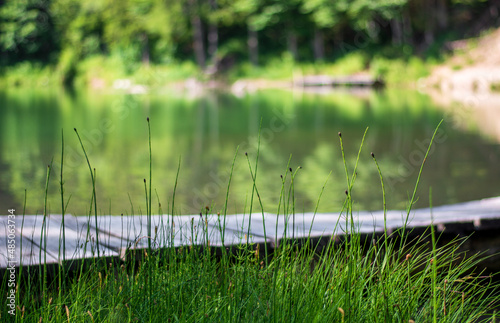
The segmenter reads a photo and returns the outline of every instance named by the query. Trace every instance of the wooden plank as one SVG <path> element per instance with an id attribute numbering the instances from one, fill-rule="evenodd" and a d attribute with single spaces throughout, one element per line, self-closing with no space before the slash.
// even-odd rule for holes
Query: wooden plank
<path id="1" fill-rule="evenodd" d="M 293 215 L 284 216 L 265 213 L 263 218 L 261 213 L 256 213 L 251 216 L 247 215 L 237 215 L 228 217 L 226 227 L 246 234 L 248 231 L 248 225 L 250 222 L 250 234 L 251 238 L 261 237 L 262 239 L 265 236 L 277 245 L 282 238 L 306 238 L 310 234 L 311 237 L 319 237 L 325 235 L 329 235 L 342 234 L 345 226 L 345 221 L 341 221 L 336 225 L 339 214 L 317 214 L 313 221 L 313 213 L 296 214 L 294 219 Z"/>
<path id="2" fill-rule="evenodd" d="M 307 213 L 286 216 L 264 213 L 264 219 L 261 213 L 230 215 L 226 217 L 224 225 L 223 219 L 215 215 L 201 216 L 181 216 L 157 215 L 151 216 L 152 245 L 155 250 L 186 245 L 208 245 L 218 247 L 222 246 L 222 236 L 226 246 L 249 242 L 257 244 L 278 244 L 285 238 L 314 238 L 343 235 L 347 232 L 371 233 L 384 231 L 384 211 L 368 211 L 353 212 L 354 223 L 345 214 L 331 213 L 319 214 Z M 94 217 L 75 217 L 68 214 L 65 218 L 66 252 L 65 256 L 68 260 L 94 257 L 97 253 L 97 232 L 100 244 L 99 251 L 102 256 L 114 257 L 123 256 L 127 249 L 146 249 L 148 245 L 147 226 L 147 216 L 99 216 L 97 226 Z M 450 233 L 467 234 L 475 230 L 489 230 L 500 227 L 500 197 L 424 209 L 412 210 L 407 222 L 408 228 L 426 228 L 433 222 L 437 229 Z M 40 261 L 40 255 L 47 258 L 47 263 L 58 263 L 61 259 L 60 253 L 62 217 L 56 214 L 46 218 L 46 231 L 40 248 L 40 235 L 42 231 L 43 215 L 25 217 L 21 235 L 20 220 L 16 228 L 16 255 L 23 254 L 21 259 L 25 265 L 37 265 Z M 389 233 L 401 227 L 406 223 L 406 211 L 392 211 L 385 212 L 385 220 Z M 0 234 L 0 268 L 6 268 L 8 264 L 7 233 L 7 216 L 1 216 L 0 222 L 5 229 Z"/>
<path id="3" fill-rule="evenodd" d="M 34 235 L 30 237 L 30 235 L 25 232 L 35 231 L 25 224 L 22 237 L 18 230 L 21 225 L 21 217 L 17 217 L 16 222 L 16 230 L 14 260 L 15 267 L 19 267 L 22 263 L 23 266 L 35 265 L 39 263 L 40 257 L 43 261 L 45 255 L 38 245 L 31 242 L 36 239 Z M 8 261 L 13 259 L 8 259 L 8 248 L 7 244 L 8 240 L 7 227 L 7 216 L 0 216 L 0 224 L 2 227 L 0 234 L 0 268 L 5 268 L 9 265 Z M 58 261 L 51 253 L 46 254 L 47 263 L 55 263 Z M 25 220 L 32 217 L 28 216 Z"/>
<path id="4" fill-rule="evenodd" d="M 222 246 L 222 236 L 216 216 L 210 215 L 206 220 L 198 215 L 194 216 L 176 216 L 172 217 L 168 215 L 154 215 L 150 218 L 152 223 L 151 228 L 154 248 L 167 248 L 172 246 L 177 247 L 191 244 L 198 245 L 202 245 L 209 241 L 210 246 Z M 126 243 L 113 245 L 114 248 L 121 249 L 127 248 L 138 249 L 148 248 L 147 223 L 147 216 L 101 216 L 99 219 L 99 231 L 109 235 L 114 235 L 114 232 L 121 232 L 120 239 Z M 238 244 L 241 240 L 240 232 L 226 228 L 225 235 L 225 244 Z M 121 228 L 121 230 L 116 230 L 116 228 Z M 91 220 L 91 226 L 94 226 Z"/>
<path id="5" fill-rule="evenodd" d="M 65 224 L 66 252 L 66 260 L 87 258 L 91 258 L 97 255 L 97 242 L 95 232 L 92 228 L 87 228 L 88 217 L 77 217 L 70 215 L 66 215 L 64 220 Z M 98 238 L 103 238 L 100 242 L 99 253 L 102 256 L 118 256 L 118 251 L 110 248 L 106 242 L 108 237 L 100 234 Z M 62 215 L 51 215 L 51 221 L 55 228 L 57 235 L 61 237 L 57 242 L 62 241 Z M 63 259 L 61 255 L 61 260 Z"/>
<path id="6" fill-rule="evenodd" d="M 49 251 L 45 252 L 43 248 L 40 248 L 40 237 L 43 220 L 43 216 L 25 216 L 24 221 L 19 217 L 17 217 L 16 226 L 16 257 L 18 260 L 18 267 L 22 261 L 22 265 L 34 265 L 39 264 L 41 259 L 47 263 L 57 263 L 57 258 L 55 254 Z"/>
<path id="7" fill-rule="evenodd" d="M 76 222 L 76 218 L 70 215 L 66 216 L 65 236 L 66 252 L 63 256 L 62 243 L 61 216 L 56 215 L 52 215 L 46 218 L 45 227 L 42 240 L 40 240 L 43 225 L 43 215 L 25 216 L 23 228 L 20 222 L 16 228 L 16 236 L 17 234 L 16 248 L 20 248 L 22 238 L 22 258 L 23 264 L 30 265 L 35 265 L 44 260 L 48 263 L 57 263 L 63 260 L 65 255 L 67 261 L 85 258 L 93 258 L 96 254 L 95 244 L 89 239 L 86 251 L 85 248 L 85 234 L 82 230 L 78 231 L 71 228 L 71 223 Z M 118 254 L 106 248 L 102 248 L 104 256 L 117 256 Z M 5 254 L 4 249 L 2 247 L 0 254 Z M 20 250 L 16 250 L 16 254 L 20 254 Z"/>
<path id="8" fill-rule="evenodd" d="M 72 229 L 71 223 L 78 219 L 68 214 L 65 218 L 65 228 L 66 260 L 73 260 L 87 258 L 93 258 L 97 253 L 96 244 L 91 237 L 87 239 L 86 234 L 86 230 L 82 227 L 76 230 Z M 52 215 L 47 218 L 47 224 L 43 239 L 48 243 L 42 242 L 41 249 L 46 251 L 58 259 L 62 248 L 62 232 L 61 228 L 62 218 L 60 215 Z M 42 227 L 43 216 L 39 215 L 31 219 L 27 218 L 28 223 L 35 221 L 36 225 L 33 226 L 33 231 L 29 234 L 38 235 L 38 240 L 39 239 Z M 117 253 L 101 246 L 100 250 L 102 256 L 117 256 Z M 61 253 L 60 260 L 64 259 L 63 258 Z M 45 245 L 47 246 L 45 250 Z"/>
<path id="9" fill-rule="evenodd" d="M 153 248 L 171 247 L 172 239 L 175 247 L 189 242 L 185 228 L 188 224 L 188 219 L 175 219 L 173 227 L 174 232 L 173 238 L 171 233 L 172 227 L 171 218 L 167 216 L 157 215 L 151 216 L 151 233 L 152 237 L 148 237 L 148 232 L 147 225 L 148 221 L 147 216 L 100 216 L 98 226 L 99 232 L 109 237 L 107 240 L 112 247 L 120 250 L 128 248 L 135 249 L 142 249 L 148 247 L 148 240 L 151 238 Z M 95 233 L 95 223 L 91 219 L 90 226 Z"/>

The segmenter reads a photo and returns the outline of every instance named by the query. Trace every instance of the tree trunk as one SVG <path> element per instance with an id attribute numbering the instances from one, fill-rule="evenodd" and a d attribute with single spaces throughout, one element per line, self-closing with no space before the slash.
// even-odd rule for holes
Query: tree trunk
<path id="1" fill-rule="evenodd" d="M 313 44 L 313 46 L 314 56 L 315 60 L 324 60 L 324 38 L 323 31 L 319 29 L 315 29 Z"/>
<path id="2" fill-rule="evenodd" d="M 197 6 L 195 0 L 190 0 L 189 2 L 191 18 L 191 23 L 193 30 L 193 44 L 196 60 L 200 68 L 205 69 L 205 52 L 203 38 L 203 29 L 201 19 L 199 15 Z"/>
<path id="3" fill-rule="evenodd" d="M 297 36 L 295 32 L 293 30 L 289 29 L 288 28 L 289 31 L 287 33 L 287 40 L 288 50 L 292 55 L 292 56 L 296 61 L 298 58 L 298 51 Z"/>
<path id="4" fill-rule="evenodd" d="M 256 30 L 254 30 L 249 24 L 248 29 L 248 43 L 249 57 L 250 61 L 254 66 L 258 65 L 258 34 Z"/>
<path id="5" fill-rule="evenodd" d="M 218 47 L 218 27 L 216 23 L 211 23 L 208 27 L 208 53 L 211 59 L 214 60 Z M 215 0 L 210 0 L 210 6 L 212 11 L 218 10 L 217 9 L 217 1 Z"/>
<path id="6" fill-rule="evenodd" d="M 427 0 L 429 1 L 425 2 L 429 11 L 428 13 L 428 17 L 427 22 L 425 25 L 424 34 L 424 40 L 425 44 L 427 47 L 431 45 L 434 41 L 435 30 L 436 22 L 436 14 L 435 12 L 436 8 L 434 5 L 434 1 L 432 0 Z"/>
<path id="7" fill-rule="evenodd" d="M 434 41 L 434 34 L 433 29 L 429 26 L 427 26 L 424 32 L 425 45 L 430 46 Z"/>
<path id="8" fill-rule="evenodd" d="M 397 18 L 393 18 L 390 23 L 392 32 L 392 41 L 393 45 L 398 46 L 402 45 L 403 41 L 403 29 L 402 22 Z"/>
<path id="9" fill-rule="evenodd" d="M 496 19 L 498 17 L 499 13 L 500 5 L 500 1 L 496 0 L 490 5 L 490 12 L 491 18 Z"/>
<path id="10" fill-rule="evenodd" d="M 142 36 L 143 49 L 142 52 L 142 63 L 145 65 L 149 65 L 150 61 L 150 54 L 148 37 L 146 33 L 143 33 Z"/>
<path id="11" fill-rule="evenodd" d="M 494 19 L 498 18 L 500 7 L 500 0 L 493 0 L 490 6 L 490 14 L 493 19 Z"/>
<path id="12" fill-rule="evenodd" d="M 442 30 L 446 29 L 448 26 L 448 14 L 446 0 L 438 0 L 436 6 L 437 7 L 436 14 L 437 23 L 438 27 Z"/>
<path id="13" fill-rule="evenodd" d="M 402 25 L 403 29 L 403 43 L 409 45 L 413 46 L 413 30 L 412 30 L 410 14 L 409 15 L 408 10 L 404 10 L 403 17 Z"/>

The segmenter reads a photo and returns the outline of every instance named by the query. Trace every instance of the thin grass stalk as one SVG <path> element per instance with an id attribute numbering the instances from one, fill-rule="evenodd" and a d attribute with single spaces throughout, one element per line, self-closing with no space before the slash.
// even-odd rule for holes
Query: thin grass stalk
<path id="1" fill-rule="evenodd" d="M 272 298 L 273 318 L 275 323 L 277 320 L 277 304 L 276 300 L 277 290 L 276 292 L 277 283 L 278 271 L 281 265 L 281 260 L 280 251 L 282 247 L 279 243 L 278 236 L 278 227 L 280 210 L 283 201 L 283 214 L 286 218 L 285 201 L 285 188 L 286 178 L 288 175 L 288 170 L 290 165 L 291 159 L 290 155 L 288 162 L 285 172 L 285 177 L 281 176 L 281 186 L 276 217 L 275 234 L 275 252 L 274 267 L 272 283 L 272 293 L 271 291 Z"/>
<path id="2" fill-rule="evenodd" d="M 52 160 L 51 163 L 47 168 L 47 172 L 45 189 L 44 202 L 44 210 L 43 219 L 40 238 L 40 250 L 39 259 L 40 265 L 42 262 L 41 257 L 42 249 L 44 254 L 43 267 L 43 277 L 40 281 L 41 286 L 40 290 L 42 293 L 42 307 L 46 308 L 47 284 L 47 269 L 46 265 L 47 255 L 47 237 L 43 238 L 47 231 L 46 227 L 47 223 L 48 211 L 48 189 L 50 180 L 50 176 L 52 167 Z M 40 267 L 41 271 L 41 265 Z"/>
<path id="3" fill-rule="evenodd" d="M 388 237 L 387 230 L 387 215 L 386 198 L 383 177 L 381 170 L 373 152 L 372 151 L 371 155 L 376 165 L 378 171 L 381 184 L 383 199 L 383 207 L 384 229 L 384 236 L 383 240 L 385 248 L 384 257 L 387 261 L 391 261 L 387 258 L 389 255 Z M 385 300 L 386 315 L 387 319 L 389 316 L 389 312 L 387 298 L 387 294 L 386 285 L 382 284 L 384 300 Z M 380 280 L 386 279 L 382 275 L 383 266 L 378 271 L 380 274 Z"/>
<path id="4" fill-rule="evenodd" d="M 294 241 L 295 237 L 295 176 L 297 173 L 298 169 L 293 173 L 291 166 L 289 170 L 290 172 L 290 185 L 288 188 L 288 207 L 292 206 L 291 212 L 289 208 L 289 213 L 286 218 L 288 222 L 289 218 L 290 220 L 290 214 L 292 217 L 292 242 Z M 285 238 L 287 235 L 287 230 L 289 222 L 285 226 Z"/>
<path id="5" fill-rule="evenodd" d="M 62 142 L 61 147 L 61 160 L 60 181 L 61 199 L 62 219 L 62 223 L 63 231 L 62 229 L 63 239 L 62 241 L 63 245 L 63 274 L 65 275 L 66 250 L 65 229 L 65 214 L 66 208 L 64 204 L 64 184 L 63 177 L 64 155 L 64 140 L 63 131 L 61 128 L 61 138 Z"/>
<path id="6" fill-rule="evenodd" d="M 176 173 L 175 181 L 172 195 L 171 214 L 171 218 L 170 239 L 170 247 L 171 247 L 173 251 L 175 246 L 174 244 L 175 230 L 174 216 L 175 210 L 175 200 L 177 187 L 178 183 L 178 179 L 180 171 L 181 163 L 181 157 L 179 157 L 178 165 Z"/>
<path id="7" fill-rule="evenodd" d="M 432 256 L 431 260 L 432 272 L 431 278 L 432 310 L 432 319 L 434 323 L 437 323 L 437 306 L 438 308 L 437 299 L 437 262 L 438 264 L 437 257 L 437 244 L 435 236 L 434 221 L 432 210 L 432 187 L 429 190 L 429 202 L 430 206 L 431 226 Z M 432 139 L 431 142 L 432 144 Z"/>
<path id="8" fill-rule="evenodd" d="M 146 196 L 149 197 L 147 210 L 148 210 L 147 216 L 148 218 L 147 228 L 148 232 L 148 274 L 149 306 L 149 321 L 152 322 L 153 310 L 152 305 L 153 301 L 152 278 L 152 261 L 151 263 L 152 250 L 151 246 L 152 234 L 151 228 L 152 224 L 152 178 L 152 155 L 151 134 L 151 130 L 150 119 L 151 118 L 147 117 L 148 128 L 149 150 L 149 194 Z"/>
<path id="9" fill-rule="evenodd" d="M 262 119 L 261 120 L 259 129 L 257 145 L 257 149 L 255 161 L 255 170 L 253 173 L 249 160 L 248 153 L 244 153 L 247 159 L 252 180 L 253 184 L 252 187 L 252 191 L 250 200 L 249 217 L 249 223 L 247 232 L 246 243 L 246 247 L 248 251 L 249 246 L 249 242 L 251 226 L 251 222 L 253 209 L 254 194 L 256 193 L 261 207 L 263 219 L 263 224 L 264 238 L 266 242 L 267 242 L 267 237 L 264 218 L 264 213 L 260 196 L 257 190 L 256 181 L 257 172 L 258 168 L 258 163 L 260 152 L 260 141 L 261 137 Z M 265 254 L 267 260 L 267 243 L 265 245 Z"/>
<path id="10" fill-rule="evenodd" d="M 96 191 L 95 187 L 96 183 L 95 184 L 95 179 L 89 159 L 82 141 L 78 132 L 76 128 L 74 128 L 74 130 L 77 136 L 85 156 L 89 169 L 91 176 L 92 185 L 92 189 L 94 204 L 94 215 L 96 227 L 96 240 L 98 259 L 100 259 L 100 252 L 99 247 L 100 245 L 99 240 L 98 227 L 97 210 L 97 206 Z"/>
<path id="11" fill-rule="evenodd" d="M 294 175 L 293 171 L 291 167 L 286 170 L 290 172 L 290 184 L 288 188 L 287 200 L 285 204 L 284 224 L 283 241 L 279 248 L 280 250 L 279 258 L 280 260 L 279 265 L 280 269 L 284 262 L 284 271 L 289 272 L 290 270 L 293 276 L 293 269 L 289 270 L 293 263 L 292 259 L 293 249 L 295 243 L 293 240 L 289 243 L 288 229 L 290 222 L 290 215 L 292 215 L 292 224 L 294 227 L 294 220 L 293 216 L 294 212 Z M 282 299 L 280 310 L 282 314 L 281 320 L 285 320 L 285 313 L 290 313 L 291 309 L 291 304 L 289 301 L 287 310 L 286 307 L 287 287 L 282 286 L 281 301 Z M 283 283 L 286 284 L 286 278 Z M 290 158 L 291 161 L 291 155 Z"/>
<path id="12" fill-rule="evenodd" d="M 223 223 L 222 228 L 220 228 L 222 235 L 221 240 L 222 238 L 222 247 L 224 251 L 225 249 L 225 233 L 226 221 L 228 204 L 230 188 L 234 169 L 235 162 L 238 154 L 239 148 L 239 146 L 237 146 L 235 154 L 233 158 L 229 175 L 228 184 L 226 191 L 226 195 L 225 202 L 223 210 Z"/>
<path id="13" fill-rule="evenodd" d="M 358 152 L 356 159 L 354 168 L 351 177 L 351 179 L 348 190 L 349 201 L 351 202 L 351 206 L 352 206 L 352 190 L 355 181 L 357 176 L 357 169 L 361 154 L 362 148 L 363 147 L 367 132 L 369 128 L 367 127 L 363 135 Z M 350 212 L 351 218 L 351 225 L 353 228 L 352 233 L 355 233 L 353 224 L 354 226 L 353 212 L 352 207 L 351 208 L 351 214 Z M 344 161 L 344 165 L 346 165 L 346 161 Z"/>
<path id="14" fill-rule="evenodd" d="M 347 184 L 347 189 L 349 189 L 350 185 L 349 173 L 348 170 L 347 163 L 344 151 L 344 149 L 342 137 L 342 133 L 340 132 L 338 132 L 339 139 L 341 148 L 342 161 L 343 161 L 346 178 Z"/>
<path id="15" fill-rule="evenodd" d="M 83 255 L 86 255 L 87 247 L 90 236 L 90 220 L 92 207 L 94 199 L 93 193 L 91 196 L 90 206 L 88 214 L 88 217 L 87 221 L 88 225 L 86 225 L 86 232 L 85 241 L 83 244 Z M 85 257 L 82 257 L 79 272 L 79 276 L 78 280 L 80 281 L 82 279 L 83 275 L 83 270 L 86 263 Z M 77 293 L 78 297 L 80 294 L 80 284 L 78 284 L 77 287 Z M 77 296 L 77 300 L 75 303 L 75 308 L 78 309 L 78 308 L 79 302 L 78 304 L 79 297 L 78 298 Z"/>
<path id="16" fill-rule="evenodd" d="M 206 249 L 209 253 L 209 248 L 210 248 L 209 244 L 210 244 L 209 240 L 208 223 L 208 216 L 210 209 L 212 209 L 213 208 L 207 206 L 205 209 L 205 218 L 203 224 L 202 222 L 202 226 L 204 229 L 204 234 L 205 236 L 204 243 L 206 247 Z"/>
<path id="17" fill-rule="evenodd" d="M 388 244 L 387 221 L 387 217 L 386 195 L 384 184 L 383 176 L 377 160 L 374 153 L 372 152 L 371 151 L 371 155 L 375 163 L 376 167 L 378 171 L 381 184 L 382 193 L 383 201 L 383 210 L 384 230 L 384 243 L 386 251 L 387 253 L 388 249 Z"/>
<path id="18" fill-rule="evenodd" d="M 62 233 L 62 250 L 63 248 L 62 255 L 63 261 L 58 267 L 59 292 L 58 295 L 58 303 L 62 305 L 62 294 L 63 286 L 62 277 L 66 277 L 65 270 L 65 255 L 66 251 L 65 236 L 65 216 L 64 193 L 63 168 L 64 166 L 64 136 L 62 128 L 61 130 L 61 158 L 60 181 L 61 210 L 62 220 L 60 230 Z M 59 244 L 59 262 L 61 258 L 61 241 Z"/>
<path id="19" fill-rule="evenodd" d="M 354 169 L 350 180 L 349 177 L 349 172 L 347 166 L 347 162 L 344 151 L 342 136 L 341 132 L 338 133 L 341 148 L 342 158 L 346 175 L 347 186 L 346 195 L 347 206 L 346 223 L 346 234 L 349 234 L 349 237 L 346 237 L 346 241 L 345 250 L 348 255 L 354 255 L 354 249 L 357 244 L 357 240 L 360 238 L 355 233 L 353 211 L 352 190 L 357 174 L 357 167 L 368 128 L 366 128 L 360 146 L 356 160 Z M 348 260 L 348 268 L 349 266 L 347 284 L 345 285 L 347 298 L 347 309 L 351 311 L 351 293 L 350 288 L 353 270 L 354 259 Z M 351 229 L 349 229 L 349 216 L 351 221 Z M 349 322 L 352 316 L 348 315 Z"/>
<path id="20" fill-rule="evenodd" d="M 348 236 L 350 232 L 349 227 L 349 217 L 352 216 L 352 202 L 351 198 L 350 189 L 351 188 L 347 163 L 344 151 L 342 136 L 341 132 L 338 132 L 341 149 L 341 153 L 345 171 L 347 184 L 346 196 L 347 210 L 346 208 L 345 231 L 346 240 L 345 247 L 345 251 L 347 255 L 352 255 L 352 245 L 349 241 L 349 237 Z M 352 261 L 347 260 L 348 270 L 347 276 L 347 280 L 344 284 L 344 290 L 346 297 L 346 309 L 350 311 L 351 309 L 351 277 L 353 269 Z M 348 315 L 348 319 L 350 319 L 351 315 Z M 350 226 L 354 227 L 352 222 Z"/>
<path id="21" fill-rule="evenodd" d="M 101 245 L 99 242 L 99 230 L 97 214 L 97 210 L 95 207 L 94 211 L 95 211 L 94 215 L 96 223 L 95 230 L 96 239 L 95 242 L 95 246 L 97 250 L 98 254 L 97 261 L 95 257 L 93 258 L 94 262 L 94 264 L 99 261 L 102 260 L 102 264 L 105 265 L 105 258 L 103 254 L 103 258 L 100 257 L 100 251 Z M 96 168 L 93 168 L 93 176 L 94 180 L 93 185 L 93 190 L 95 193 L 95 188 L 97 179 Z M 96 199 L 96 194 L 94 197 L 95 202 L 94 205 L 96 207 L 97 200 Z M 104 269 L 108 267 L 104 266 Z"/>
<path id="22" fill-rule="evenodd" d="M 330 171 L 323 185 L 317 200 L 316 202 L 315 209 L 314 209 L 312 222 L 309 231 L 308 236 L 310 236 L 312 228 L 312 224 L 314 223 L 315 217 L 317 214 L 320 202 L 325 189 L 328 182 L 331 176 L 332 172 L 333 171 Z"/>
<path id="23" fill-rule="evenodd" d="M 255 185 L 255 179 L 257 172 L 257 168 L 260 149 L 260 129 L 259 127 L 258 142 L 258 146 L 256 156 L 256 166 L 255 173 L 253 173 L 250 164 L 248 154 L 249 153 L 245 152 L 249 166 L 250 171 L 253 184 L 252 187 L 252 191 L 250 200 L 249 215 L 249 223 L 247 233 L 246 245 L 248 246 L 250 233 L 251 226 L 251 222 L 253 207 L 254 195 L 256 186 Z M 262 125 L 262 121 L 261 119 L 261 123 Z"/>
<path id="24" fill-rule="evenodd" d="M 24 223 L 26 211 L 27 199 L 27 189 L 25 189 L 24 194 L 24 198 L 22 218 L 21 227 L 20 238 L 20 242 L 19 269 L 19 274 L 17 278 L 17 284 L 18 288 L 16 290 L 16 304 L 21 304 L 20 301 L 20 292 L 21 288 L 23 265 L 23 247 L 22 249 L 23 235 Z M 28 279 L 27 278 L 28 284 L 27 295 L 31 295 L 31 280 L 29 277 L 31 277 L 29 273 L 30 266 L 28 266 Z M 22 318 L 21 321 L 25 321 Z M 16 314 L 16 318 L 18 317 Z"/>
<path id="25" fill-rule="evenodd" d="M 147 120 L 148 126 L 149 149 L 149 194 L 146 196 L 148 200 L 147 211 L 147 215 L 148 219 L 147 228 L 148 237 L 150 237 L 148 240 L 148 252 L 151 253 L 151 238 L 152 234 L 151 229 L 151 222 L 152 192 L 152 159 L 151 138 L 151 133 L 150 120 L 148 116 Z"/>
<path id="26" fill-rule="evenodd" d="M 338 226 L 339 226 L 341 218 L 341 215 L 347 207 L 347 199 L 345 199 L 341 209 L 339 213 L 339 217 L 338 217 L 333 230 L 332 235 L 335 238 Z M 329 243 L 327 244 L 325 254 L 328 257 L 332 257 L 335 251 L 335 241 L 331 239 Z"/>
<path id="27" fill-rule="evenodd" d="M 253 207 L 254 195 L 256 191 L 256 179 L 258 167 L 258 162 L 260 151 L 260 139 L 262 123 L 262 119 L 261 119 L 258 136 L 257 149 L 255 163 L 255 170 L 253 173 L 247 152 L 244 153 L 247 159 L 252 180 L 253 184 L 252 187 L 252 191 L 250 201 L 249 214 L 248 227 L 246 237 L 246 241 L 244 251 L 245 257 L 250 247 L 249 243 L 251 224 L 252 215 Z M 243 289 L 246 285 L 247 281 L 247 266 L 244 266 L 244 270 L 243 274 L 244 278 L 243 283 L 241 286 L 241 290 L 240 303 L 243 303 Z M 263 227 L 264 233 L 264 237 L 265 241 L 267 242 L 267 238 L 265 227 L 265 221 Z M 265 254 L 267 260 L 267 244 L 266 242 L 265 248 Z M 238 317 L 241 319 L 241 316 Z M 257 194 L 259 196 L 258 191 Z M 262 209 L 262 203 L 261 206 Z"/>
<path id="28" fill-rule="evenodd" d="M 296 268 L 299 255 L 298 246 L 297 242 L 295 239 L 295 217 L 296 213 L 295 204 L 295 177 L 301 167 L 300 165 L 295 171 L 291 179 L 292 193 L 292 243 L 291 254 L 294 259 L 291 259 L 291 263 Z M 292 282 L 297 278 L 295 278 L 297 274 L 295 268 L 292 268 L 290 281 Z M 292 300 L 293 296 L 291 293 L 289 301 L 288 313 L 292 314 Z M 293 290 L 293 282 L 292 284 L 292 292 Z M 295 255 L 292 253 L 295 251 Z M 295 249 L 294 251 L 294 247 L 295 245 Z"/>
<path id="29" fill-rule="evenodd" d="M 376 274 L 378 277 L 381 286 L 383 298 L 383 305 L 385 312 L 385 320 L 390 321 L 393 316 L 388 299 L 388 293 L 389 295 L 387 277 L 388 274 L 386 270 L 390 265 L 389 264 L 390 260 L 388 259 L 390 250 L 387 244 L 388 237 L 384 236 L 384 250 L 377 250 L 377 244 L 375 240 L 374 240 L 372 248 L 374 249 L 376 262 Z"/>
<path id="30" fill-rule="evenodd" d="M 340 143 L 342 159 L 344 165 L 345 175 L 346 173 L 347 188 L 345 192 L 346 194 L 346 207 L 345 230 L 345 234 L 347 237 L 349 230 L 349 216 L 352 215 L 350 196 L 350 182 L 349 175 L 346 158 L 345 155 L 343 143 L 342 136 L 341 132 L 338 132 L 339 139 Z M 349 248 L 349 243 L 347 243 L 348 240 L 346 239 L 346 253 L 348 254 L 350 253 Z"/>
<path id="31" fill-rule="evenodd" d="M 407 211 L 406 217 L 403 226 L 403 232 L 407 231 L 406 230 L 407 224 L 409 220 L 411 210 L 415 201 L 416 194 L 425 163 L 426 161 L 432 146 L 435 137 L 440 126 L 443 122 L 443 118 L 436 127 L 431 139 L 425 155 L 420 167 L 416 182 L 413 193 L 408 206 Z"/>
<path id="32" fill-rule="evenodd" d="M 288 227 L 289 229 L 290 216 L 293 215 L 294 209 L 294 201 L 292 200 L 294 183 L 294 175 L 291 167 L 288 167 L 286 173 L 290 172 L 290 183 L 288 187 L 288 193 L 285 192 L 286 199 L 286 203 L 284 205 L 284 227 L 282 241 L 284 242 L 280 246 L 282 251 L 286 252 L 289 242 Z M 291 161 L 291 155 L 289 161 Z M 292 207 L 289 206 L 292 205 Z M 293 246 L 293 240 L 292 243 Z"/>
<path id="33" fill-rule="evenodd" d="M 149 202 L 147 187 L 147 182 L 145 178 L 143 180 L 144 185 L 144 189 L 146 202 L 146 217 L 149 212 Z M 140 209 L 141 214 L 142 216 L 142 212 Z M 145 230 L 148 231 L 148 229 Z M 148 234 L 148 232 L 145 233 Z M 146 236 L 149 237 L 149 235 Z M 141 221 L 142 223 L 142 220 Z"/>
<path id="34" fill-rule="evenodd" d="M 285 202 L 286 198 L 285 186 L 287 177 L 288 175 L 288 170 L 290 167 L 291 161 L 291 157 L 293 156 L 290 156 L 285 170 L 285 176 L 281 175 L 280 174 L 281 180 L 281 187 L 276 216 L 275 235 L 275 247 L 276 249 L 279 245 L 278 236 L 278 231 L 279 217 L 281 208 L 283 208 L 283 217 L 286 218 L 287 211 Z"/>
<path id="35" fill-rule="evenodd" d="M 307 237 L 307 240 L 305 245 L 306 251 L 309 246 L 310 242 L 312 229 L 319 206 L 320 201 L 325 189 L 327 183 L 332 173 L 332 171 L 330 171 L 323 185 L 318 198 L 316 202 L 315 208 L 313 214 Z"/>
<path id="36" fill-rule="evenodd" d="M 172 196 L 171 212 L 170 219 L 170 228 L 169 233 L 164 238 L 169 240 L 170 248 L 167 256 L 168 258 L 167 262 L 169 265 L 177 263 L 177 254 L 175 248 L 174 240 L 175 236 L 175 223 L 174 219 L 175 205 L 175 200 L 179 174 L 180 172 L 181 161 L 181 157 L 179 157 L 178 165 L 176 175 Z M 171 297 L 167 297 L 167 306 L 171 307 L 170 306 L 171 302 Z M 169 282 L 173 281 L 172 275 L 168 275 Z"/>
<path id="37" fill-rule="evenodd" d="M 250 173 L 252 178 L 253 186 L 253 190 L 257 196 L 258 201 L 261 208 L 263 223 L 263 229 L 264 237 L 266 241 L 265 254 L 266 260 L 267 258 L 267 237 L 265 223 L 265 219 L 264 208 L 262 202 L 256 183 L 256 173 L 253 172 L 252 169 L 248 156 L 246 156 Z M 249 227 L 247 234 L 247 246 L 250 233 L 250 229 Z M 251 204 L 250 211 L 250 217 L 251 215 L 252 210 L 252 206 Z M 253 193 L 252 195 L 252 200 L 253 198 Z"/>

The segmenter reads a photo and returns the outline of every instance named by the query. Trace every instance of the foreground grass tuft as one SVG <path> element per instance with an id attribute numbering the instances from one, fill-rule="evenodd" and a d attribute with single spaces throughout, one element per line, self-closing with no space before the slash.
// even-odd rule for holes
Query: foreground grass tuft
<path id="1" fill-rule="evenodd" d="M 489 322 L 494 320 L 493 309 L 499 306 L 499 285 L 490 277 L 474 271 L 482 257 L 475 255 L 466 257 L 459 249 L 466 239 L 459 239 L 440 247 L 432 227 L 427 233 L 410 241 L 405 230 L 389 234 L 386 228 L 382 235 L 362 236 L 351 223 L 357 221 L 353 215 L 351 192 L 356 180 L 356 166 L 350 171 L 343 154 L 342 134 L 339 134 L 346 174 L 347 187 L 344 207 L 337 221 L 345 221 L 345 228 L 351 228 L 342 239 L 329 239 L 326 244 L 318 244 L 309 239 L 298 241 L 293 236 L 283 240 L 271 251 L 267 247 L 248 243 L 248 235 L 240 245 L 220 249 L 210 248 L 210 242 L 194 235 L 190 237 L 191 243 L 182 247 L 158 251 L 153 248 L 150 240 L 148 248 L 126 261 L 111 264 L 102 259 L 84 261 L 75 275 L 64 266 L 53 279 L 48 279 L 46 266 L 40 267 L 38 275 L 23 275 L 18 282 L 16 322 L 208 322 L 217 321 L 270 322 L 413 322 Z M 291 225 L 295 215 L 294 202 L 294 178 L 299 174 L 287 166 L 281 189 L 279 214 Z M 253 193 L 261 206 L 256 179 L 258 160 L 257 154 L 254 166 L 247 155 Z M 157 236 L 151 232 L 151 188 L 152 174 L 150 170 L 149 191 L 145 185 L 149 236 Z M 208 206 L 195 225 L 203 227 L 207 235 L 206 217 L 214 211 Z M 92 200 L 95 208 L 95 172 L 88 163 L 92 179 Z M 373 159 L 380 175 L 385 209 L 385 195 L 381 170 L 372 152 Z M 227 202 L 219 222 L 221 229 L 225 226 Z M 61 173 L 61 201 L 64 214 L 65 205 Z M 164 240 L 173 242 L 174 236 L 166 234 Z M 232 171 L 228 179 L 227 199 L 230 189 Z M 1 312 L 1 321 L 11 319 Z M 2 291 L 6 291 L 5 278 L 2 284 Z"/>

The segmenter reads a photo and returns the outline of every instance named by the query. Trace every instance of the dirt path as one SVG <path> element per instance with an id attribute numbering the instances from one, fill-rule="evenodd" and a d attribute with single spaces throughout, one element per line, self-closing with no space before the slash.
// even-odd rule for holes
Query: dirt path
<path id="1" fill-rule="evenodd" d="M 466 91 L 474 93 L 495 92 L 500 92 L 500 28 L 477 40 L 459 41 L 451 43 L 451 47 L 455 47 L 455 53 L 445 64 L 435 69 L 426 81 L 426 85 L 438 88 L 444 92 L 462 92 Z"/>
<path id="2" fill-rule="evenodd" d="M 431 95 L 435 102 L 449 110 L 453 116 L 453 122 L 460 127 L 467 128 L 474 124 L 479 127 L 479 131 L 496 142 L 500 142 L 500 28 L 476 40 L 458 41 L 451 44 L 456 45 L 455 54 L 443 65 L 436 68 L 429 77 L 421 82 L 420 88 Z"/>

